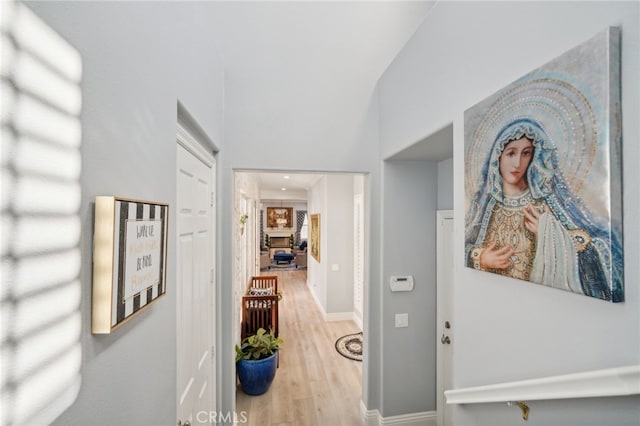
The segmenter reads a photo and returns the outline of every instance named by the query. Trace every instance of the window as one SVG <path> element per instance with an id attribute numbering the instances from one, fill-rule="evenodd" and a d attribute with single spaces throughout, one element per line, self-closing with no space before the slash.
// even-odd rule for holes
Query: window
<path id="1" fill-rule="evenodd" d="M 308 215 L 305 213 L 302 226 L 300 230 L 300 239 L 305 241 L 308 240 Z"/>

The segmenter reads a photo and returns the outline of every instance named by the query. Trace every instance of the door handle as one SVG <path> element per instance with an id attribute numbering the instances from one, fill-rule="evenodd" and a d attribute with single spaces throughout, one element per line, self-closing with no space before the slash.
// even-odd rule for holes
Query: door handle
<path id="1" fill-rule="evenodd" d="M 441 343 L 444 344 L 450 344 L 450 340 L 449 336 L 445 336 L 444 333 L 441 338 Z"/>

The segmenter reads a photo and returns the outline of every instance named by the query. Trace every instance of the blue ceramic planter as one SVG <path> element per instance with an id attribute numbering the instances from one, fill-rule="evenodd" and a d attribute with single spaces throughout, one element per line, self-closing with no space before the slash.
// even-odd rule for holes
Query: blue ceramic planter
<path id="1" fill-rule="evenodd" d="M 274 379 L 276 373 L 278 352 L 276 351 L 272 356 L 259 360 L 241 360 L 237 362 L 237 370 L 242 390 L 249 395 L 259 395 L 266 392 Z"/>

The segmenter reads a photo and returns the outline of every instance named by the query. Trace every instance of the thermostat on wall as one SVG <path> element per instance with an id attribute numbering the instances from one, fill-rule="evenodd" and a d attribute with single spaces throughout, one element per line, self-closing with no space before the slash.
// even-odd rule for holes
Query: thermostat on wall
<path id="1" fill-rule="evenodd" d="M 409 291 L 413 291 L 414 283 L 413 276 L 392 276 L 390 280 L 390 288 L 392 292 Z"/>

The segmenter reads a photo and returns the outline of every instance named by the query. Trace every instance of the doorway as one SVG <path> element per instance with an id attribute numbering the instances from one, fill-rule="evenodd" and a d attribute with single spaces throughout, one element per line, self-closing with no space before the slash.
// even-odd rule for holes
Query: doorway
<path id="1" fill-rule="evenodd" d="M 331 247 L 329 239 L 339 234 L 343 256 L 334 260 L 323 251 L 319 262 L 309 255 L 307 266 L 279 265 L 263 270 L 264 274 L 278 274 L 278 288 L 285 289 L 279 310 L 281 335 L 285 340 L 280 364 L 273 387 L 269 392 L 279 396 L 277 403 L 269 394 L 251 398 L 250 406 L 266 406 L 263 411 L 272 413 L 261 419 L 261 424 L 272 422 L 298 422 L 334 424 L 338 411 L 327 411 L 324 407 L 342 406 L 341 416 L 352 415 L 353 423 L 358 423 L 360 414 L 362 363 L 342 357 L 344 362 L 358 366 L 340 371 L 328 371 L 334 365 L 332 355 L 340 357 L 334 346 L 339 337 L 362 331 L 362 320 L 357 321 L 355 315 L 363 317 L 366 280 L 365 238 L 366 222 L 366 178 L 365 174 L 347 173 L 338 174 L 350 180 L 340 189 L 351 188 L 339 198 L 348 202 L 336 217 L 334 211 L 326 210 L 324 205 L 333 201 L 336 194 L 323 186 L 322 178 L 335 181 L 336 174 L 329 174 L 299 171 L 283 171 L 275 172 L 244 170 L 234 172 L 233 183 L 234 212 L 240 217 L 246 212 L 250 216 L 244 220 L 256 223 L 255 238 L 233 229 L 234 299 L 239 300 L 247 283 L 241 270 L 243 263 L 243 247 L 249 247 L 249 257 L 258 261 L 245 263 L 247 281 L 252 274 L 260 274 L 260 267 L 253 269 L 252 264 L 260 265 L 260 248 L 264 248 L 265 238 L 272 248 L 275 240 L 286 239 L 288 248 L 289 236 L 293 236 L 294 248 L 298 247 L 304 232 L 296 226 L 303 223 L 307 214 L 320 214 L 322 248 Z M 321 278 L 326 279 L 339 275 L 348 277 L 348 305 L 333 316 L 331 311 L 322 312 L 318 307 L 327 305 L 318 289 Z M 291 209 L 293 225 L 269 226 L 268 208 Z M 239 392 L 236 403 L 236 412 L 247 411 L 247 397 Z M 307 187 L 293 187 L 290 182 L 305 178 Z M 313 407 L 321 401 L 323 409 L 315 414 Z M 255 210 L 242 208 L 247 202 L 256 206 Z M 356 294 L 355 283 L 359 276 L 361 285 Z M 359 296 L 359 310 L 356 314 L 355 301 Z M 304 300 L 308 309 L 300 308 L 300 302 Z M 327 236 L 324 232 L 331 234 L 331 223 L 335 234 Z M 239 339 L 239 333 L 234 333 L 233 339 Z M 354 228 L 357 223 L 360 231 L 356 233 Z M 281 385 L 277 380 L 287 378 Z M 250 409 L 246 417 L 252 418 Z M 356 263 L 361 273 L 357 274 Z M 356 262 L 356 252 L 360 255 Z"/>

